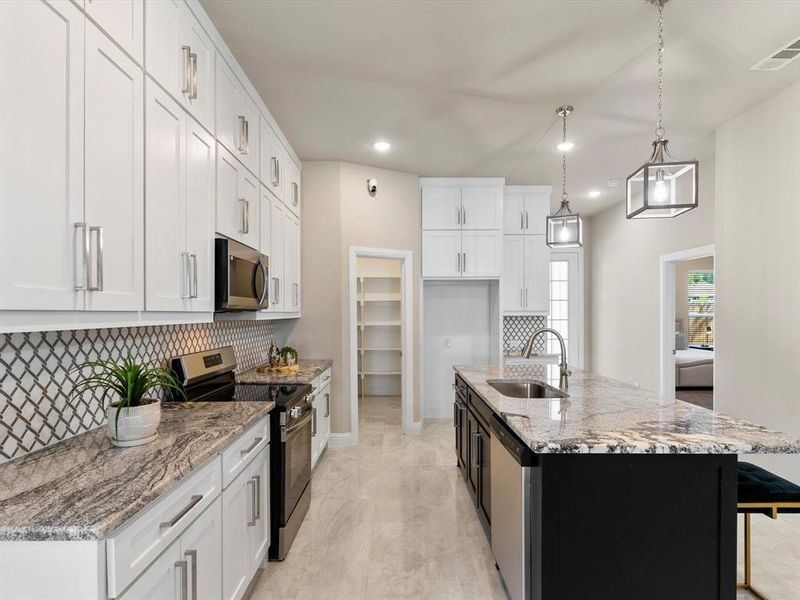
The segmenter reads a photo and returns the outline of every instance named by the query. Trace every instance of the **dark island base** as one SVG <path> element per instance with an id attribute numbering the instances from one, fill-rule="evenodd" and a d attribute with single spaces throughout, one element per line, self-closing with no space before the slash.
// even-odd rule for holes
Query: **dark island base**
<path id="1" fill-rule="evenodd" d="M 736 593 L 736 533 L 737 457 L 733 455 L 626 455 L 546 454 L 539 456 L 532 474 L 533 545 L 532 554 L 533 599 L 538 600 L 675 600 L 734 600 Z"/>

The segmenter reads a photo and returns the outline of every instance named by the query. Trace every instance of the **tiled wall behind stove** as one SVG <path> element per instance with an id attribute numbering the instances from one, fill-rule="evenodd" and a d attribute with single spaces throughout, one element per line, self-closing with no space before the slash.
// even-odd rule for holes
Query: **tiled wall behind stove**
<path id="1" fill-rule="evenodd" d="M 166 367 L 169 359 L 175 355 L 233 344 L 239 371 L 264 363 L 273 326 L 269 321 L 221 321 L 207 324 L 173 325 L 144 327 L 6 334 L 0 335 L 0 463 L 12 459 L 102 425 L 105 421 L 104 408 L 90 393 L 72 398 L 76 374 L 69 371 L 72 367 L 87 360 L 118 360 L 130 354 L 135 360 Z"/>
<path id="2" fill-rule="evenodd" d="M 532 333 L 538 329 L 546 326 L 547 320 L 546 316 L 503 316 L 503 354 L 516 353 L 520 352 L 522 348 Z M 534 345 L 534 352 L 542 354 L 545 350 L 545 346 L 546 336 L 538 336 Z"/>

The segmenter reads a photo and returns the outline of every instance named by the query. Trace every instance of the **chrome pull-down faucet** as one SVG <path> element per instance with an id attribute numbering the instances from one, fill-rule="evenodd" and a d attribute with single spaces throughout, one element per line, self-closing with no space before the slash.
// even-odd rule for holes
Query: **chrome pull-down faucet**
<path id="1" fill-rule="evenodd" d="M 541 328 L 533 333 L 529 338 L 522 350 L 522 356 L 528 360 L 533 352 L 534 342 L 537 337 L 542 334 L 551 333 L 556 336 L 559 342 L 561 351 L 560 362 L 560 383 L 559 387 L 564 390 L 568 389 L 568 378 L 572 373 L 567 364 L 566 347 L 564 339 L 559 332 L 551 328 Z"/>

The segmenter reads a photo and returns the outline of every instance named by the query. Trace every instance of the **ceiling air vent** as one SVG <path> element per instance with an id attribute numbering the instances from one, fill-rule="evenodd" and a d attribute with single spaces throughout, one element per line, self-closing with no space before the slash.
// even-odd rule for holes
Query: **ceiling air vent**
<path id="1" fill-rule="evenodd" d="M 800 37 L 785 46 L 772 53 L 767 57 L 757 63 L 749 70 L 774 71 L 782 68 L 800 56 Z"/>

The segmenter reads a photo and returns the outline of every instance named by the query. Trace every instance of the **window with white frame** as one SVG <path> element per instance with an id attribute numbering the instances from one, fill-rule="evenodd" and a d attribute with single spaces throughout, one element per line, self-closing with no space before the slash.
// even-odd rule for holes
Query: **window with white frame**
<path id="1" fill-rule="evenodd" d="M 715 283 L 713 271 L 706 271 L 694 270 L 688 272 L 688 315 L 689 319 L 688 328 L 688 344 L 714 346 Z"/>
<path id="2" fill-rule="evenodd" d="M 551 259 L 549 267 L 550 307 L 547 326 L 557 331 L 563 336 L 567 349 L 569 349 L 569 326 L 570 302 L 569 260 Z M 555 335 L 547 334 L 547 354 L 560 354 L 560 345 Z"/>

